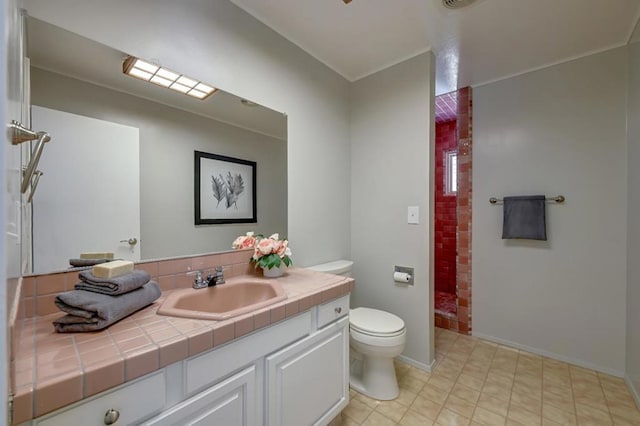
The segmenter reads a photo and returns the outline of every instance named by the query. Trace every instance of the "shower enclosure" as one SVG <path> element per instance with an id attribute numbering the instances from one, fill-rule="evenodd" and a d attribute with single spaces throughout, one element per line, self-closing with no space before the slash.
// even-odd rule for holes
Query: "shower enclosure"
<path id="1" fill-rule="evenodd" d="M 471 114 L 472 110 L 471 89 L 468 87 L 436 97 L 436 136 L 435 229 L 435 287 L 434 302 L 436 326 L 467 334 L 471 333 L 471 196 L 472 187 L 471 174 L 472 170 L 471 141 L 472 131 Z"/>

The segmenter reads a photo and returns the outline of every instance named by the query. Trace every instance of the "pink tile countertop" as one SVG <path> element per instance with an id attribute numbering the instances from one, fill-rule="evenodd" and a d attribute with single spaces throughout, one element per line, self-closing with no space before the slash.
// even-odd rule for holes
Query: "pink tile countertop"
<path id="1" fill-rule="evenodd" d="M 283 277 L 277 278 L 289 296 L 285 301 L 224 321 L 207 321 L 157 315 L 156 311 L 163 300 L 172 290 L 163 292 L 162 297 L 154 303 L 102 331 L 97 332 L 60 334 L 54 332 L 52 322 L 63 315 L 62 312 L 18 320 L 15 325 L 17 347 L 15 360 L 12 364 L 14 379 L 14 425 L 53 411 L 202 352 L 218 346 L 348 293 L 354 289 L 354 279 L 320 273 L 305 269 L 289 268 Z"/>

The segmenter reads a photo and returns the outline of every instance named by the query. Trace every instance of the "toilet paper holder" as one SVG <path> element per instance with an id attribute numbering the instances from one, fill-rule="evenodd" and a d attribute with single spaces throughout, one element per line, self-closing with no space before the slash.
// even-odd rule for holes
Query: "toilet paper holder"
<path id="1" fill-rule="evenodd" d="M 414 267 L 407 267 L 395 265 L 394 268 L 394 272 L 393 276 L 394 278 L 394 282 L 409 285 L 414 285 Z"/>

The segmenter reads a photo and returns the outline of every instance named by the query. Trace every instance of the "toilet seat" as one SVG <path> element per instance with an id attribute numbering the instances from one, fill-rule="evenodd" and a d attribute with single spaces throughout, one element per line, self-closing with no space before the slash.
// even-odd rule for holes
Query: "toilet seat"
<path id="1" fill-rule="evenodd" d="M 389 337 L 394 337 L 402 334 L 406 332 L 406 328 L 403 327 L 402 329 L 395 332 L 389 333 L 380 333 L 372 332 L 367 330 L 363 330 L 354 325 L 350 325 L 350 330 L 355 331 L 361 334 L 367 335 L 375 337 L 382 337 L 380 338 Z"/>
<path id="2" fill-rule="evenodd" d="M 403 320 L 395 315 L 384 311 L 368 308 L 362 308 L 351 309 L 349 317 L 350 329 L 364 335 L 368 335 L 374 337 L 394 337 L 405 333 L 405 325 Z"/>
<path id="3" fill-rule="evenodd" d="M 363 333 L 351 327 L 350 332 L 350 336 L 351 340 L 374 347 L 382 348 L 385 347 L 397 347 L 405 344 L 406 340 L 406 328 L 397 334 L 392 336 L 379 336 Z"/>

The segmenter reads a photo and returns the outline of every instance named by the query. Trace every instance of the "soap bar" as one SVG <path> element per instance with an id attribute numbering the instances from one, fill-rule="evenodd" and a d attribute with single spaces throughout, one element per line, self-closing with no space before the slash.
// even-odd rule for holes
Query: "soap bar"
<path id="1" fill-rule="evenodd" d="M 80 259 L 113 259 L 114 257 L 114 253 L 110 252 L 89 252 L 85 253 L 81 253 L 80 255 Z"/>
<path id="2" fill-rule="evenodd" d="M 92 272 L 95 277 L 102 278 L 113 278 L 133 271 L 134 267 L 134 263 L 130 261 L 117 260 L 110 262 L 101 264 L 93 266 Z"/>

